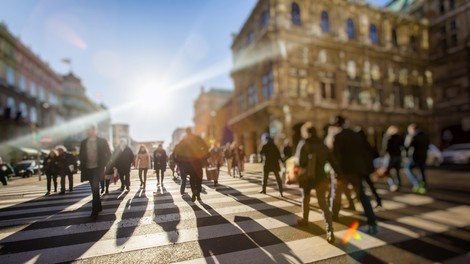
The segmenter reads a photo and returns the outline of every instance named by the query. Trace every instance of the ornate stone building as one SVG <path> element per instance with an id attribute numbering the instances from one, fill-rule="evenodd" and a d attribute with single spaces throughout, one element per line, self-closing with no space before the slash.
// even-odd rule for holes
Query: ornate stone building
<path id="1" fill-rule="evenodd" d="M 426 20 L 422 20 L 369 5 L 363 1 L 325 0 L 310 1 L 306 0 L 260 0 L 234 40 L 232 46 L 234 63 L 231 75 L 234 83 L 233 116 L 229 122 L 237 140 L 245 144 L 247 154 L 257 152 L 262 132 L 269 132 L 279 141 L 289 137 L 295 144 L 299 139 L 299 126 L 307 120 L 312 120 L 320 133 L 329 122 L 331 117 L 340 114 L 348 118 L 351 127 L 359 126 L 364 129 L 373 145 L 379 147 L 383 133 L 389 125 L 398 125 L 403 131 L 409 123 L 416 122 L 430 132 L 434 106 L 432 84 L 432 75 L 428 67 L 429 39 Z"/>
<path id="2" fill-rule="evenodd" d="M 204 89 L 202 86 L 201 92 L 197 99 L 195 100 L 194 107 L 195 114 L 193 120 L 195 124 L 194 133 L 199 135 L 208 142 L 215 139 L 217 135 L 218 131 L 216 128 L 216 120 L 217 110 L 221 107 L 232 97 L 233 93 L 231 90 L 213 88 L 208 91 L 204 91 Z"/>

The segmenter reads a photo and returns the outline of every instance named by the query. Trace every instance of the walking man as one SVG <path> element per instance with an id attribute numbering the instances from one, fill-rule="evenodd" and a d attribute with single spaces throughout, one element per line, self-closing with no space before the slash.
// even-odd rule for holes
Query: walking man
<path id="1" fill-rule="evenodd" d="M 167 165 L 168 157 L 165 150 L 163 148 L 162 144 L 159 144 L 157 149 L 154 151 L 153 155 L 154 165 L 154 169 L 156 174 L 157 180 L 157 186 L 161 184 L 162 188 L 163 187 L 164 173 L 166 169 Z"/>
<path id="2" fill-rule="evenodd" d="M 91 218 L 95 220 L 102 209 L 99 191 L 99 183 L 104 177 L 105 167 L 109 160 L 111 155 L 109 146 L 106 140 L 97 136 L 97 129 L 95 125 L 92 125 L 87 132 L 87 139 L 83 140 L 80 145 L 80 151 L 79 155 L 81 174 L 81 181 L 89 181 L 90 183 L 92 194 L 92 209 Z"/>
<path id="3" fill-rule="evenodd" d="M 279 149 L 277 147 L 274 143 L 273 139 L 267 135 L 266 142 L 261 149 L 260 153 L 264 158 L 263 176 L 262 189 L 260 193 L 266 194 L 266 190 L 268 177 L 270 172 L 273 172 L 276 178 L 277 183 L 279 191 L 281 197 L 283 197 L 283 187 L 281 179 L 279 174 L 280 170 L 280 166 L 279 164 L 282 160 Z"/>
<path id="4" fill-rule="evenodd" d="M 132 151 L 128 145 L 126 139 L 121 139 L 118 147 L 112 157 L 116 157 L 114 165 L 118 172 L 121 183 L 121 192 L 125 187 L 128 192 L 130 189 L 130 174 L 131 166 L 134 160 L 134 155 Z"/>
<path id="5" fill-rule="evenodd" d="M 427 155 L 427 152 L 429 144 L 429 140 L 427 136 L 418 128 L 416 124 L 410 124 L 408 127 L 408 134 L 405 140 L 405 146 L 408 155 L 408 159 L 404 167 L 404 171 L 409 179 L 413 186 L 413 192 L 424 194 L 426 193 L 426 182 L 425 171 Z M 413 167 L 417 167 L 420 171 L 420 176 L 419 178 L 414 175 L 412 171 Z"/>

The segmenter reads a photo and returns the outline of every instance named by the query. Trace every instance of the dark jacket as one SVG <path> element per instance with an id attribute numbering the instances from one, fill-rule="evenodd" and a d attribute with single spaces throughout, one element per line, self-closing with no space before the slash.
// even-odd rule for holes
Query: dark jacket
<path id="1" fill-rule="evenodd" d="M 55 175 L 57 172 L 57 167 L 56 169 L 57 163 L 57 157 L 46 156 L 43 161 L 43 169 L 45 174 L 48 175 Z"/>
<path id="2" fill-rule="evenodd" d="M 174 153 L 175 159 L 179 167 L 186 171 L 193 170 L 199 170 L 203 168 L 207 162 L 208 154 L 208 147 L 202 138 L 196 135 L 190 134 L 181 140 L 175 147 Z"/>
<path id="3" fill-rule="evenodd" d="M 327 178 L 328 176 L 325 171 L 324 167 L 327 162 L 332 166 L 336 173 L 341 174 L 340 168 L 333 154 L 326 146 L 318 137 L 311 137 L 306 140 L 299 142 L 298 148 L 300 148 L 300 152 L 298 152 L 299 167 L 303 169 L 304 173 L 305 174 L 301 176 L 307 178 L 299 181 L 299 186 L 303 188 L 306 187 L 315 187 L 317 183 Z"/>
<path id="4" fill-rule="evenodd" d="M 424 132 L 420 131 L 417 131 L 415 135 L 414 135 L 408 148 L 409 150 L 413 149 L 413 153 L 412 156 L 414 161 L 418 163 L 425 163 L 427 158 L 427 153 L 429 146 L 429 140 L 427 136 Z"/>
<path id="5" fill-rule="evenodd" d="M 123 150 L 118 146 L 113 154 L 114 157 L 115 155 L 114 165 L 120 174 L 125 173 L 125 174 L 130 172 L 132 162 L 134 161 L 134 155 L 131 149 L 127 146 Z"/>
<path id="6" fill-rule="evenodd" d="M 334 137 L 333 150 L 334 155 L 337 161 L 342 172 L 346 175 L 355 175 L 360 176 L 369 174 L 372 166 L 372 156 L 368 147 L 368 142 L 362 138 L 359 134 L 347 128 L 345 128 Z"/>
<path id="7" fill-rule="evenodd" d="M 264 144 L 260 152 L 260 154 L 264 156 L 265 163 L 264 164 L 264 170 L 267 171 L 271 171 L 278 172 L 280 171 L 280 167 L 279 162 L 282 162 L 282 160 L 279 149 L 277 147 L 274 143 L 273 139 L 269 138 L 266 143 L 267 144 Z"/>
<path id="8" fill-rule="evenodd" d="M 168 158 L 166 152 L 163 148 L 157 148 L 153 153 L 154 169 L 157 170 L 161 170 L 165 171 L 166 169 Z"/>
<path id="9" fill-rule="evenodd" d="M 404 145 L 404 141 L 403 137 L 397 134 L 393 134 L 388 140 L 387 143 L 386 152 L 392 157 L 400 157 Z"/>
<path id="10" fill-rule="evenodd" d="M 97 169 L 102 173 L 101 177 L 104 177 L 104 169 L 108 162 L 110 158 L 111 154 L 109 146 L 106 140 L 97 136 L 97 165 L 98 163 Z M 79 155 L 81 175 L 81 181 L 88 181 L 90 176 L 86 174 L 87 169 L 86 165 L 87 161 L 87 144 L 86 144 L 88 139 L 86 139 L 81 142 L 80 147 L 80 151 Z"/>

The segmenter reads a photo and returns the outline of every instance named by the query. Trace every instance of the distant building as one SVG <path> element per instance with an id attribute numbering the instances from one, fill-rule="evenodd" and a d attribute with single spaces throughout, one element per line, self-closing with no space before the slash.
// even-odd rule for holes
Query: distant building
<path id="1" fill-rule="evenodd" d="M 0 137 L 0 143 L 11 142 L 15 140 L 15 145 L 28 146 L 32 146 L 36 148 L 40 148 L 42 144 L 49 145 L 61 142 L 47 134 L 40 134 L 39 131 L 43 131 L 48 128 L 62 124 L 64 120 L 64 110 L 61 104 L 61 96 L 62 92 L 61 77 L 49 67 L 49 65 L 36 55 L 18 39 L 9 32 L 5 24 L 0 23 Z"/>
<path id="2" fill-rule="evenodd" d="M 158 141 L 160 140 L 154 141 L 149 141 L 141 142 L 132 140 L 131 145 L 130 144 L 132 151 L 135 153 L 133 154 L 137 154 L 141 145 L 144 145 L 148 150 L 150 155 L 152 155 L 153 151 L 157 148 L 159 144 L 164 144 L 164 141 Z"/>
<path id="3" fill-rule="evenodd" d="M 225 89 L 212 88 L 208 91 L 204 91 L 204 88 L 201 88 L 201 93 L 195 101 L 194 105 L 195 115 L 193 119 L 195 125 L 195 129 L 194 133 L 199 135 L 207 141 L 213 140 L 215 136 L 215 119 L 217 110 L 227 102 L 233 95 L 233 91 Z"/>
<path id="4" fill-rule="evenodd" d="M 399 126 L 403 131 L 409 123 L 416 122 L 430 132 L 434 141 L 437 137 L 429 125 L 433 123 L 434 104 L 431 73 L 429 65 L 429 46 L 428 25 L 426 21 L 367 4 L 363 1 L 331 0 L 260 0 L 233 41 L 232 48 L 234 64 L 231 75 L 234 84 L 233 115 L 229 122 L 236 140 L 244 144 L 247 154 L 257 153 L 262 133 L 269 132 L 280 144 L 286 137 L 296 144 L 300 137 L 300 127 L 306 120 L 313 121 L 320 135 L 332 116 L 340 114 L 347 118 L 351 126 L 360 126 L 365 130 L 369 141 L 378 148 L 384 132 L 390 124 Z"/>
<path id="5" fill-rule="evenodd" d="M 115 147 L 120 144 L 119 143 L 121 139 L 126 139 L 129 145 L 131 145 L 131 139 L 129 131 L 129 125 L 127 124 L 112 124 L 111 127 L 111 134 L 112 142 L 111 142 L 114 147 Z"/>
<path id="6" fill-rule="evenodd" d="M 177 130 L 176 128 L 172 134 L 172 140 L 170 144 L 168 149 L 172 152 L 177 143 L 178 144 L 185 135 L 185 128 L 177 128 Z"/>
<path id="7" fill-rule="evenodd" d="M 86 131 L 91 124 L 94 123 L 98 126 L 99 135 L 110 141 L 110 114 L 106 107 L 93 102 L 86 94 L 86 90 L 80 79 L 72 73 L 70 73 L 62 77 L 62 84 L 63 88 L 62 99 L 62 103 L 65 110 L 65 117 L 66 121 L 74 124 L 75 129 L 74 134 L 70 135 L 65 139 L 64 144 L 67 148 L 78 148 L 80 141 L 86 138 Z"/>

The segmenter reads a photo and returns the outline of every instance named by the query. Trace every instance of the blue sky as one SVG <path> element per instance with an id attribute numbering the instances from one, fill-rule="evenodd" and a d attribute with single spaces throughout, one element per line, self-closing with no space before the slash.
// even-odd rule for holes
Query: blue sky
<path id="1" fill-rule="evenodd" d="M 153 140 L 164 140 L 168 143 L 175 128 L 192 125 L 193 109 L 193 102 L 200 92 L 200 87 L 219 87 L 231 89 L 233 85 L 229 75 L 231 64 L 231 34 L 238 32 L 257 1 L 253 0 L 143 0 L 136 1 L 124 0 L 66 0 L 62 1 L 54 0 L 22 1 L 0 0 L 0 20 L 7 24 L 9 30 L 60 74 L 69 72 L 69 66 L 60 62 L 64 58 L 71 58 L 73 72 L 80 77 L 90 96 L 97 101 L 102 102 L 111 109 L 113 123 L 130 123 L 131 136 L 136 140 L 142 141 Z M 368 1 L 380 6 L 389 0 L 376 0 Z"/>

